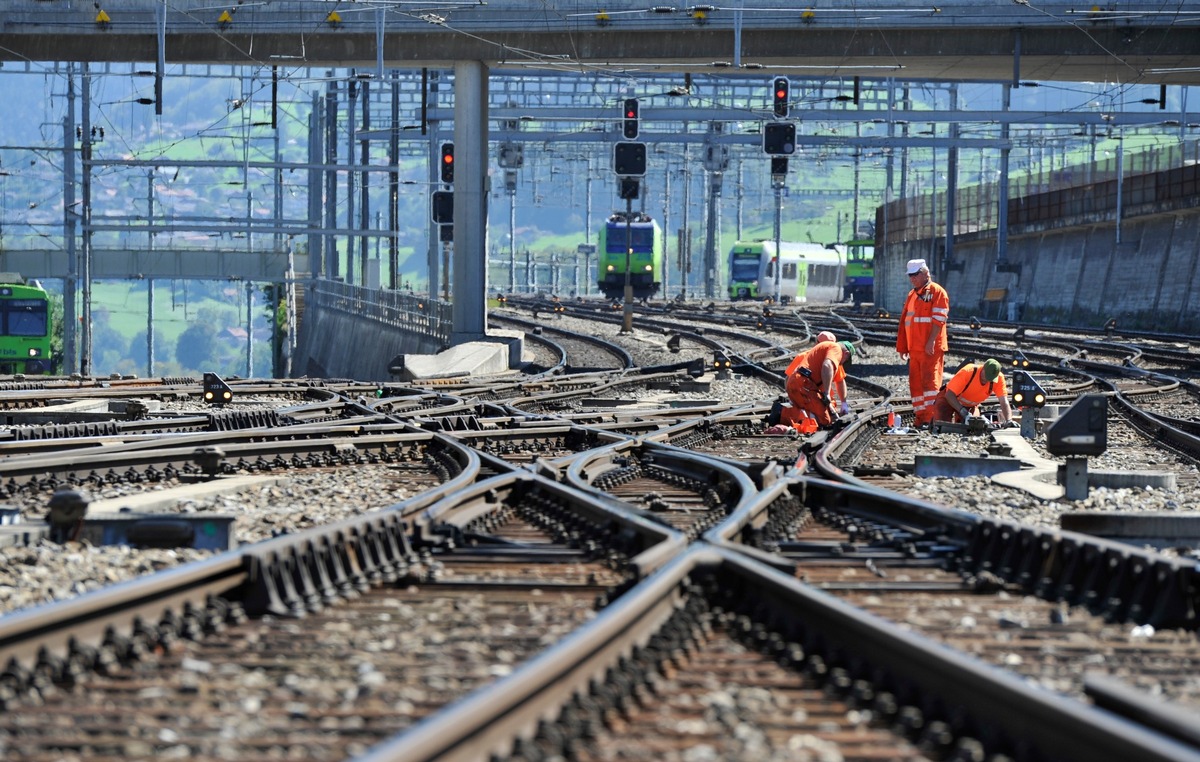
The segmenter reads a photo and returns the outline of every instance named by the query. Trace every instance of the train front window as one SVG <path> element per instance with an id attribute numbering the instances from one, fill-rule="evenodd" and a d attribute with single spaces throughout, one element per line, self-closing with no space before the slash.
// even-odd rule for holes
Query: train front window
<path id="1" fill-rule="evenodd" d="M 41 300 L 33 299 L 19 299 L 2 302 L 4 335 L 13 336 L 45 336 L 47 332 L 47 303 Z"/>
<path id="2" fill-rule="evenodd" d="M 654 244 L 654 230 L 652 226 L 631 226 L 627 233 L 624 225 L 617 223 L 609 227 L 606 238 L 606 253 L 613 254 L 621 254 L 626 252 L 627 235 L 632 250 L 636 252 L 651 252 Z"/>
<path id="3" fill-rule="evenodd" d="M 631 233 L 632 247 L 634 251 L 651 251 L 654 244 L 654 229 L 650 226 L 631 227 Z"/>
<path id="4" fill-rule="evenodd" d="M 855 245 L 851 245 L 848 249 L 847 256 L 847 260 L 851 262 L 858 262 L 869 261 L 873 259 L 873 246 Z"/>
<path id="5" fill-rule="evenodd" d="M 752 281 L 758 278 L 759 261 L 756 254 L 750 258 L 743 258 L 735 256 L 731 265 L 731 279 L 735 281 Z"/>

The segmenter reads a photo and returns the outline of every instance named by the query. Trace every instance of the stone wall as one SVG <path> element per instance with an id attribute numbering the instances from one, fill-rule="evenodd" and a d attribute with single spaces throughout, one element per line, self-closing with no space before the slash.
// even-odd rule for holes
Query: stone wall
<path id="1" fill-rule="evenodd" d="M 898 313 L 908 288 L 903 266 L 910 257 L 930 260 L 935 280 L 943 284 L 951 295 L 952 320 L 965 321 L 971 317 L 1100 326 L 1114 317 L 1122 327 L 1178 333 L 1200 333 L 1200 213 L 1189 209 L 1122 220 L 1119 233 L 1115 222 L 1109 221 L 1009 235 L 1005 271 L 997 271 L 997 243 L 995 237 L 967 236 L 955 239 L 951 263 L 941 253 L 943 241 L 915 240 L 876 248 L 876 306 Z"/>

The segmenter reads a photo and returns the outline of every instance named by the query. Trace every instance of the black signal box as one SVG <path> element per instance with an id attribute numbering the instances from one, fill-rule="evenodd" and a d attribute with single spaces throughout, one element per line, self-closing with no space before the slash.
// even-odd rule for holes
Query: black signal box
<path id="1" fill-rule="evenodd" d="M 1046 392 L 1028 372 L 1021 370 L 1012 372 L 1010 395 L 1014 406 L 1018 408 L 1039 408 L 1044 406 L 1046 402 Z"/>
<path id="2" fill-rule="evenodd" d="M 221 377 L 214 373 L 208 372 L 204 372 L 202 381 L 203 387 L 203 398 L 206 403 L 211 404 L 224 404 L 232 401 L 233 394 L 231 389 Z"/>
<path id="3" fill-rule="evenodd" d="M 1045 430 L 1046 447 L 1051 454 L 1058 456 L 1099 456 L 1107 450 L 1107 426 L 1108 398 L 1101 394 L 1088 394 L 1080 397 L 1052 423 Z"/>
<path id="4" fill-rule="evenodd" d="M 627 99 L 624 101 L 623 114 L 623 137 L 629 140 L 634 140 L 638 137 L 640 124 L 640 109 L 638 99 Z"/>
<path id="5" fill-rule="evenodd" d="M 645 143 L 635 142 L 623 142 L 614 144 L 614 156 L 613 169 L 616 174 L 623 177 L 634 176 L 644 176 L 646 172 L 647 152 Z"/>
<path id="6" fill-rule="evenodd" d="M 763 149 L 765 153 L 773 155 L 789 155 L 795 153 L 796 141 L 796 129 L 793 123 L 776 122 L 766 124 L 763 129 Z"/>
<path id="7" fill-rule="evenodd" d="M 790 81 L 785 77 L 777 77 L 773 80 L 772 87 L 773 109 L 774 115 L 778 117 L 787 117 L 789 113 L 789 101 Z"/>
<path id="8" fill-rule="evenodd" d="M 639 198 L 640 192 L 640 182 L 638 178 L 634 177 L 620 177 L 619 197 L 624 200 L 635 199 Z"/>
<path id="9" fill-rule="evenodd" d="M 432 211 L 432 222 L 439 224 L 453 224 L 453 191 L 436 191 L 432 193 L 431 201 Z"/>
<path id="10" fill-rule="evenodd" d="M 454 143 L 444 143 L 441 147 L 440 176 L 443 183 L 451 185 L 454 181 Z"/>

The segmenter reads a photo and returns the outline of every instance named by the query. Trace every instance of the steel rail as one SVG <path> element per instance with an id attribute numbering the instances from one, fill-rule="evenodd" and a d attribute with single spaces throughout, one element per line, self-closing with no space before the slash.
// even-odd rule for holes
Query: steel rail
<path id="1" fill-rule="evenodd" d="M 835 467 L 829 454 L 854 437 L 866 422 L 859 421 L 839 433 L 813 455 L 816 469 L 831 480 L 811 479 L 807 487 L 809 505 L 883 524 L 899 525 L 915 535 L 968 544 L 960 563 L 965 570 L 990 572 L 1045 600 L 1063 600 L 1114 620 L 1193 629 L 1200 627 L 1200 568 L 1186 560 L 1172 559 L 1119 542 L 1072 532 L 1056 531 L 972 514 L 897 495 L 865 483 Z"/>
<path id="2" fill-rule="evenodd" d="M 587 525 L 581 539 L 590 539 L 602 535 L 609 539 L 603 543 L 596 543 L 596 547 L 619 551 L 627 557 L 624 564 L 638 580 L 645 578 L 683 551 L 688 540 L 678 531 L 640 517 L 623 505 L 600 499 L 591 491 L 580 490 L 529 471 L 517 470 L 490 478 L 449 494 L 416 514 L 410 514 L 415 545 L 443 545 L 450 541 L 459 546 L 463 542 L 462 535 L 470 523 L 507 505 L 552 505 L 558 508 L 560 516 L 572 515 L 569 522 L 575 526 Z"/>
<path id="3" fill-rule="evenodd" d="M 593 345 L 614 356 L 620 361 L 620 367 L 627 370 L 637 367 L 629 351 L 620 345 L 593 335 L 585 334 L 563 328 L 552 326 L 545 323 L 528 320 L 511 315 L 501 318 L 506 322 L 526 328 L 530 332 L 541 331 L 543 334 L 547 332 L 577 341 Z M 545 304 L 539 302 L 538 305 L 545 308 Z M 570 360 L 569 356 L 565 359 Z"/>
<path id="4" fill-rule="evenodd" d="M 249 470 L 270 470 L 309 466 L 327 466 L 355 463 L 379 453 L 417 448 L 422 455 L 433 455 L 429 466 L 445 482 L 440 489 L 451 489 L 472 481 L 479 467 L 478 453 L 456 440 L 433 433 L 412 430 L 374 434 L 362 432 L 350 437 L 340 430 L 326 430 L 334 435 L 292 440 L 233 442 L 212 450 L 212 435 L 203 438 L 210 444 L 204 446 L 160 447 L 151 442 L 132 447 L 89 453 L 74 452 L 58 456 L 15 458 L 0 462 L 0 477 L 10 489 L 20 485 L 53 483 L 58 487 L 125 480 L 137 477 L 150 478 L 148 471 L 163 477 L 172 473 L 217 479 L 222 474 L 241 468 Z"/>
<path id="5" fill-rule="evenodd" d="M 192 621 L 203 629 L 219 626 L 221 618 L 259 615 L 300 616 L 367 587 L 374 580 L 392 580 L 416 558 L 408 539 L 409 516 L 432 502 L 428 493 L 390 507 L 325 526 L 267 540 L 203 560 L 94 591 L 77 598 L 53 603 L 0 617 L 0 664 L 6 665 L 3 680 L 9 691 L 26 689 L 39 674 L 49 680 L 62 680 L 70 670 L 92 668 L 106 648 L 122 659 L 163 637 L 177 637 L 183 622 Z"/>
<path id="6" fill-rule="evenodd" d="M 722 460 L 718 460 L 643 438 L 617 443 L 591 451 L 573 459 L 563 474 L 565 483 L 611 505 L 658 519 L 651 511 L 633 507 L 594 485 L 596 481 L 609 476 L 622 478 L 622 473 L 631 469 L 635 460 L 639 469 L 643 466 L 663 469 L 682 481 L 712 494 L 712 500 L 720 505 L 709 505 L 709 512 L 721 511 L 723 516 L 702 516 L 698 530 L 690 533 L 695 536 L 755 499 L 758 487 L 742 469 Z"/>
<path id="7" fill-rule="evenodd" d="M 672 616 L 686 615 L 690 603 L 699 597 L 780 635 L 759 646 L 793 668 L 828 677 L 828 689 L 838 694 L 864 682 L 914 708 L 926 723 L 942 722 L 953 737 L 977 739 L 988 756 L 1016 753 L 1047 759 L 1200 760 L 1200 751 L 1119 716 L 1036 688 L 1005 672 L 895 627 L 741 554 L 700 543 L 599 613 L 596 619 L 509 676 L 473 694 L 357 758 L 357 762 L 450 762 L 505 757 L 547 725 L 555 725 L 560 743 L 569 726 L 556 721 L 568 705 L 589 693 L 602 710 L 608 701 L 594 690 L 621 675 L 626 686 L 646 680 L 646 672 L 657 670 L 661 644 L 656 638 Z"/>

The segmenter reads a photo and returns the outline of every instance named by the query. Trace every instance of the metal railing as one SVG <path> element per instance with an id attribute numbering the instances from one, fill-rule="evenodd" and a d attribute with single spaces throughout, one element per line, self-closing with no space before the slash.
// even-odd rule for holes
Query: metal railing
<path id="1" fill-rule="evenodd" d="M 410 293 L 359 286 L 331 280 L 315 280 L 310 285 L 306 309 L 329 309 L 435 340 L 443 344 L 449 344 L 452 330 L 451 304 L 440 300 Z"/>
<path id="2" fill-rule="evenodd" d="M 1072 217 L 1114 218 L 1119 202 L 1127 214 L 1147 204 L 1166 204 L 1194 196 L 1200 189 L 1197 179 L 1200 175 L 1200 141 L 1191 140 L 1168 146 L 1158 146 L 1090 163 L 1073 165 L 1042 172 L 1010 175 L 1007 194 L 1009 228 L 1052 221 L 1061 223 Z M 884 243 L 934 239 L 946 235 L 947 191 L 942 191 L 900 199 L 880 209 L 886 220 Z M 993 182 L 962 187 L 954 195 L 954 235 L 961 236 L 997 230 L 999 222 L 1000 183 Z M 1118 177 L 1122 183 L 1120 199 L 1117 190 Z"/>

